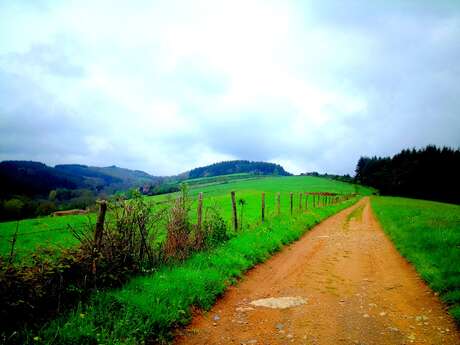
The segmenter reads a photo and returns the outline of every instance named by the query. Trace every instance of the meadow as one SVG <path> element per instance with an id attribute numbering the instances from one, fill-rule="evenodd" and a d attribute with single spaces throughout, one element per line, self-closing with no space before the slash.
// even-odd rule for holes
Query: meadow
<path id="1" fill-rule="evenodd" d="M 442 300 L 450 306 L 450 312 L 460 325 L 460 206 L 451 204 L 420 200 L 395 197 L 371 197 L 371 203 L 374 211 L 385 231 L 394 243 L 398 250 L 408 261 L 412 263 L 420 275 L 434 291 L 439 293 Z"/>
<path id="2" fill-rule="evenodd" d="M 203 192 L 203 205 L 205 210 L 209 207 L 216 208 L 230 224 L 231 218 L 231 206 L 230 191 L 236 191 L 237 200 L 244 199 L 243 214 L 243 227 L 258 221 L 260 217 L 261 192 L 266 192 L 266 213 L 268 218 L 275 213 L 275 199 L 277 192 L 281 192 L 281 213 L 286 214 L 290 213 L 289 193 L 294 191 L 294 209 L 299 207 L 299 192 L 316 192 L 351 193 L 356 192 L 362 195 L 370 194 L 372 189 L 337 181 L 322 178 L 306 176 L 275 177 L 257 176 L 246 174 L 231 175 L 196 179 L 184 181 L 189 187 L 189 193 L 192 200 L 197 198 L 199 192 Z M 15 249 L 18 258 L 25 257 L 40 246 L 58 250 L 72 246 L 78 243 L 72 233 L 71 228 L 82 229 L 95 224 L 96 214 L 88 215 L 74 215 L 58 217 L 46 217 L 22 220 L 18 222 L 14 221 L 0 223 L 0 254 L 7 255 L 11 249 L 11 240 L 18 228 L 18 235 L 15 245 Z M 145 197 L 159 206 L 176 199 L 178 193 L 173 193 L 149 197 Z M 196 208 L 196 201 L 191 205 L 192 209 Z M 241 206 L 239 206 L 239 217 L 241 212 Z M 110 211 L 107 217 L 110 222 Z"/>

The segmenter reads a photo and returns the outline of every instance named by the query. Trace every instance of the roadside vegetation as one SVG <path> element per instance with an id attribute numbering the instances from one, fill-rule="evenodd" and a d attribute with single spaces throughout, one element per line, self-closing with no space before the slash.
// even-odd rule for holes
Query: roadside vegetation
<path id="1" fill-rule="evenodd" d="M 460 326 L 460 206 L 436 202 L 394 197 L 371 197 L 372 206 L 386 233 L 390 236 L 396 247 L 407 260 L 413 264 L 420 275 L 434 291 L 440 294 L 441 299 L 449 305 L 450 312 Z"/>
<path id="2" fill-rule="evenodd" d="M 315 209 L 307 212 L 300 212 L 291 217 L 285 215 L 274 217 L 269 221 L 247 229 L 236 235 L 231 235 L 231 239 L 205 251 L 194 254 L 190 259 L 176 264 L 163 266 L 152 274 L 133 279 L 120 289 L 95 293 L 88 303 L 79 305 L 76 309 L 48 324 L 36 334 L 29 334 L 29 341 L 34 338 L 36 343 L 51 344 L 135 344 L 155 342 L 166 342 L 170 340 L 173 328 L 189 323 L 193 308 L 209 309 L 228 286 L 236 282 L 246 270 L 265 260 L 285 245 L 296 240 L 308 229 L 327 217 L 353 204 L 359 198 L 355 198 L 338 204 Z"/>

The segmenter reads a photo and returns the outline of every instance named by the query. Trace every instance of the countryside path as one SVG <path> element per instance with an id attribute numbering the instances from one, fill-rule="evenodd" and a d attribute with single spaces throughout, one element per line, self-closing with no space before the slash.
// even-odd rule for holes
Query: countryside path
<path id="1" fill-rule="evenodd" d="M 460 338 L 458 330 L 438 299 L 418 276 L 412 266 L 403 259 L 383 233 L 371 210 L 369 200 L 365 198 L 357 204 L 322 222 L 295 243 L 286 248 L 266 262 L 249 271 L 241 282 L 231 287 L 209 312 L 195 316 L 189 327 L 179 332 L 175 339 L 177 344 L 389 344 L 460 344 Z M 284 309 L 274 309 L 251 305 L 251 301 L 270 297 L 301 297 L 306 300 L 306 304 Z M 353 219 L 349 216 L 355 210 Z"/>

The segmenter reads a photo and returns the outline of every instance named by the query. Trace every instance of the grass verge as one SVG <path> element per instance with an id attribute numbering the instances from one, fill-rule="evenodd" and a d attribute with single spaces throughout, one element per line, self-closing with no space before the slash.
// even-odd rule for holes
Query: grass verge
<path id="1" fill-rule="evenodd" d="M 30 335 L 29 342 L 43 344 L 138 344 L 158 342 L 168 342 L 172 338 L 171 330 L 175 327 L 187 324 L 191 318 L 192 307 L 208 310 L 229 285 L 234 284 L 245 271 L 257 264 L 264 261 L 285 245 L 298 239 L 309 229 L 319 222 L 356 202 L 357 198 L 336 205 L 311 210 L 291 217 L 283 216 L 274 218 L 268 222 L 253 229 L 244 231 L 224 244 L 214 249 L 198 253 L 182 263 L 174 266 L 165 266 L 148 276 L 135 278 L 121 289 L 95 293 L 87 304 L 78 306 L 75 310 L 51 322 L 36 335 Z"/>
<path id="2" fill-rule="evenodd" d="M 390 236 L 396 247 L 405 258 L 414 265 L 419 274 L 429 285 L 435 291 L 439 293 L 443 301 L 449 305 L 449 309 L 456 321 L 460 326 L 460 206 L 456 205 L 412 199 L 391 197 L 371 197 L 371 204 L 385 232 Z"/>

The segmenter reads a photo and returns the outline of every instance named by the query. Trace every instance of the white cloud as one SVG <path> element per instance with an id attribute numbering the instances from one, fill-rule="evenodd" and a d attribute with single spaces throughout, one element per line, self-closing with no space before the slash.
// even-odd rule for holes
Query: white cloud
<path id="1" fill-rule="evenodd" d="M 277 161 L 295 172 L 313 170 L 351 174 L 359 154 L 391 154 L 405 147 L 429 144 L 460 145 L 460 131 L 458 87 L 460 51 L 457 41 L 460 33 L 460 11 L 435 5 L 390 6 L 384 3 L 373 4 L 351 1 L 344 16 L 339 1 L 312 2 L 280 1 L 119 1 L 85 1 L 55 2 L 50 0 L 29 4 L 6 2 L 0 4 L 0 77 L 0 112 L 5 124 L 0 130 L 6 133 L 17 127 L 16 119 L 30 118 L 25 130 L 17 131 L 17 141 L 4 134 L 2 158 L 39 159 L 51 164 L 65 161 L 101 165 L 115 164 L 159 174 L 172 174 L 217 160 L 234 158 Z M 51 135 L 57 130 L 50 118 L 63 118 L 58 127 L 65 134 L 39 154 L 33 148 L 44 134 Z M 13 80 L 21 80 L 17 87 Z"/>

